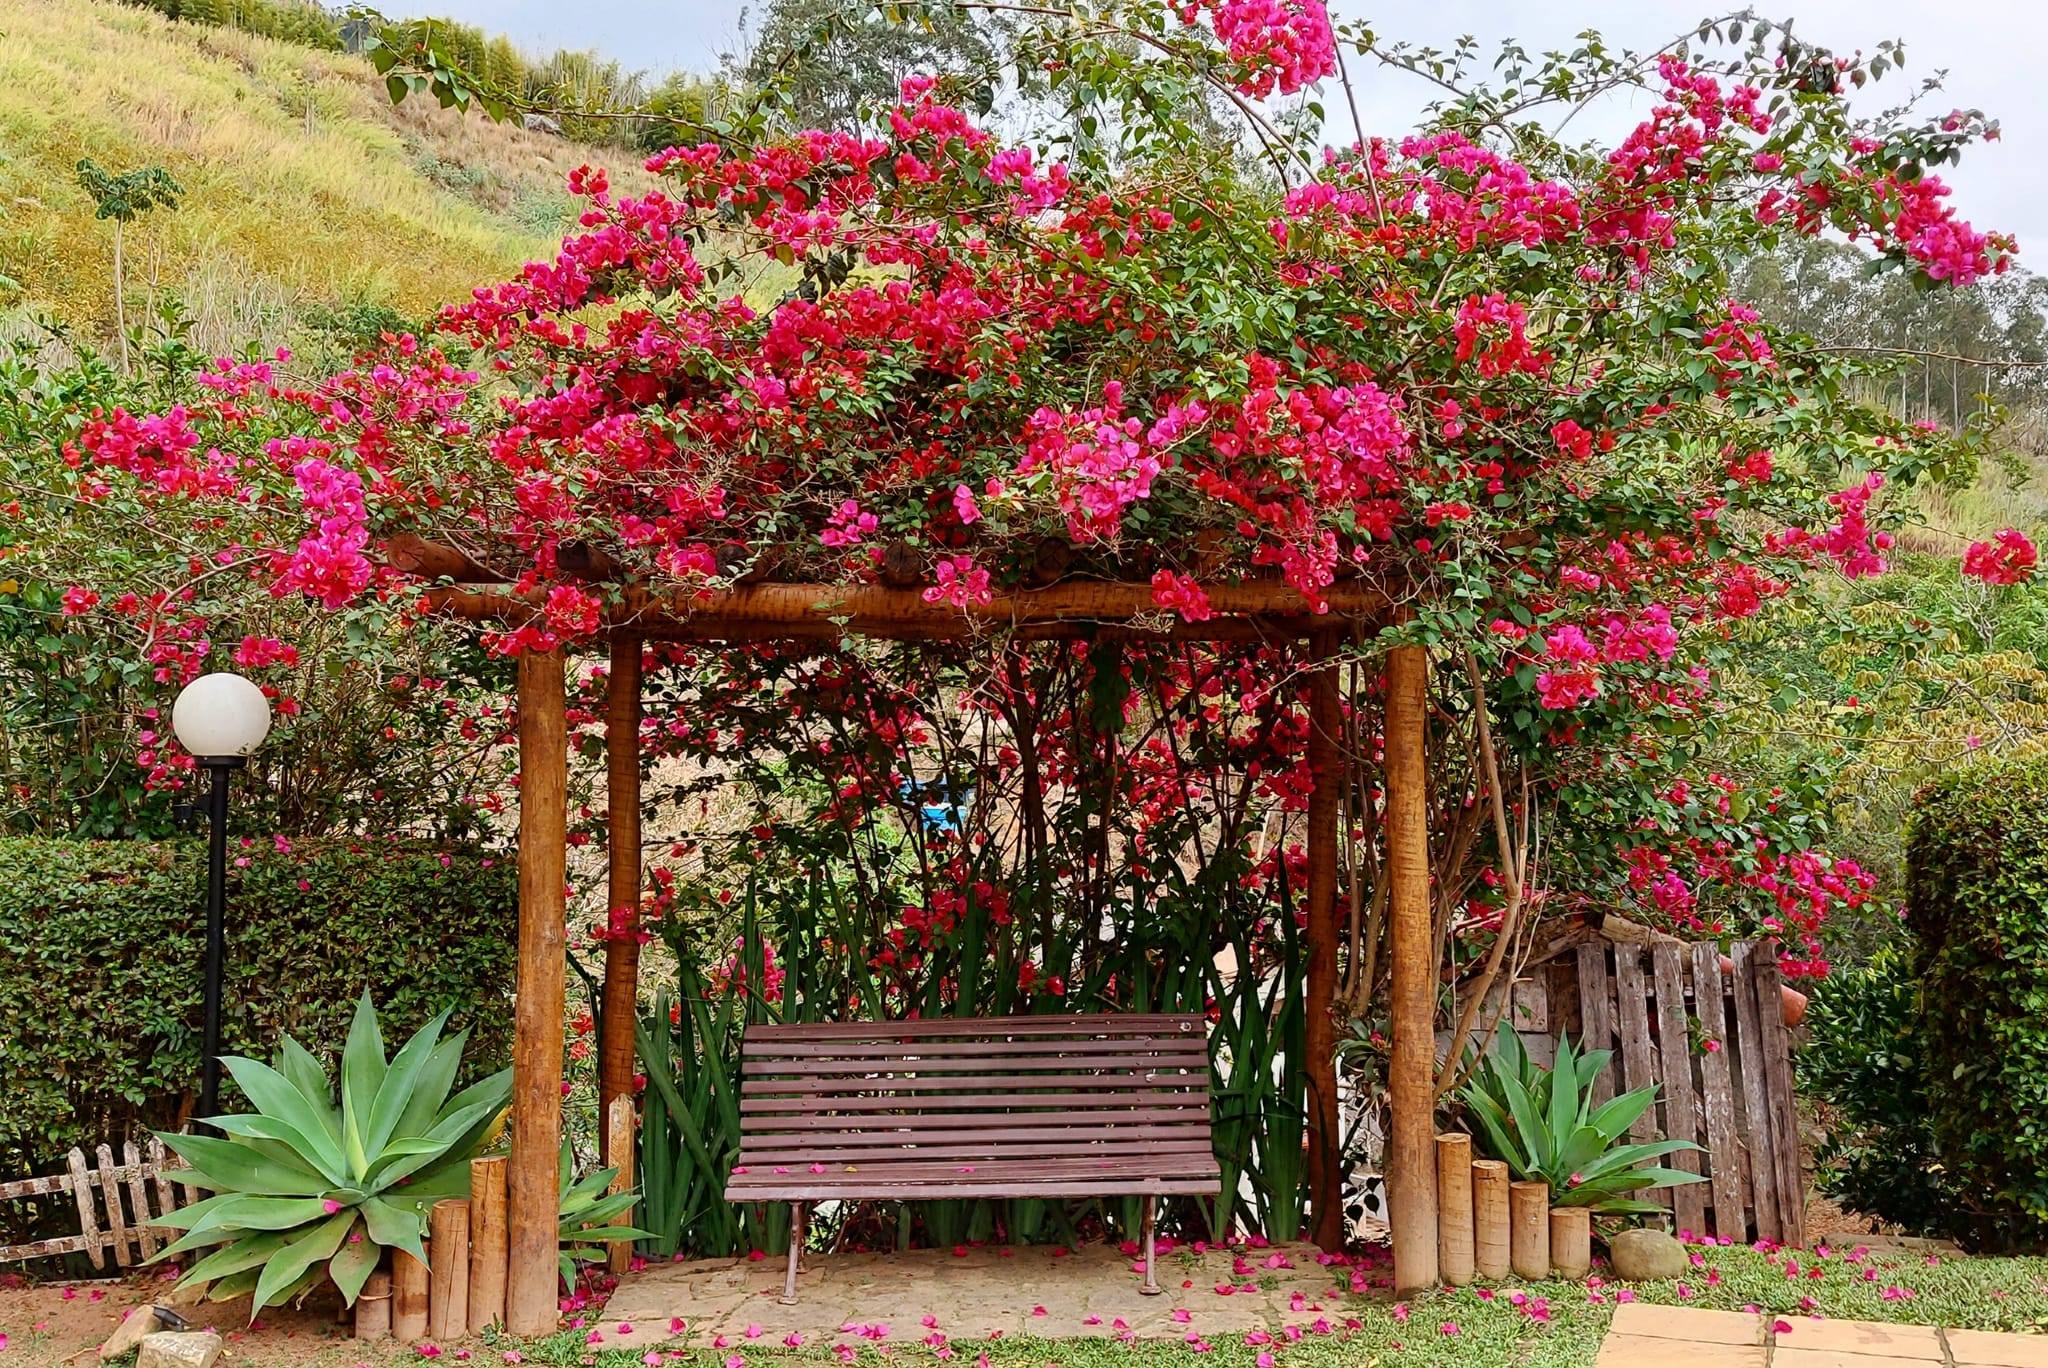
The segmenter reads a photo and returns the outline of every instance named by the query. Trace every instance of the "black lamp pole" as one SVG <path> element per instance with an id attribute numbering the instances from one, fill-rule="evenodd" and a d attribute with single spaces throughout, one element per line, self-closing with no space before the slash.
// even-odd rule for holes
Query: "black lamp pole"
<path id="1" fill-rule="evenodd" d="M 207 804 L 209 831 L 207 938 L 204 986 L 204 1023 L 202 1075 L 197 1114 L 203 1118 L 216 1114 L 220 1072 L 221 1018 L 225 948 L 225 890 L 229 777 L 247 763 L 243 757 L 212 757 L 199 760 L 211 775 Z"/>

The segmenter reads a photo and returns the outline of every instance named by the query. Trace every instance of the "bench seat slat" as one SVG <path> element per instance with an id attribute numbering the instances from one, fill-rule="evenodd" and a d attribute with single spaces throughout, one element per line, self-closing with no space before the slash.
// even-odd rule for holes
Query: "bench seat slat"
<path id="1" fill-rule="evenodd" d="M 923 1130 L 872 1129 L 779 1133 L 749 1133 L 742 1142 L 742 1155 L 774 1151 L 809 1158 L 831 1150 L 852 1153 L 883 1151 L 961 1152 L 1007 1149 L 1020 1145 L 1044 1145 L 1051 1154 L 1127 1149 L 1137 1152 L 1179 1149 L 1199 1150 L 1210 1143 L 1208 1134 L 1194 1127 L 1131 1127 L 1111 1128 L 1046 1128 Z"/>
<path id="2" fill-rule="evenodd" d="M 953 1112 L 920 1112 L 888 1116 L 871 1122 L 865 1115 L 858 1119 L 857 1126 L 881 1129 L 884 1124 L 904 1132 L 952 1129 L 1007 1129 L 1027 1126 L 1045 1133 L 1059 1130 L 1063 1112 L 1004 1112 L 985 1110 Z M 1191 1130 L 1208 1130 L 1205 1110 L 1193 1105 L 1185 1108 L 1128 1109 L 1109 1114 L 1132 1124 L 1180 1124 Z M 850 1129 L 847 1116 L 826 1114 L 779 1114 L 773 1131 L 791 1133 L 815 1133 Z M 761 1133 L 742 1115 L 743 1136 Z"/>
<path id="3" fill-rule="evenodd" d="M 1103 1178 L 1081 1182 L 1035 1182 L 1024 1180 L 991 1182 L 957 1172 L 952 1182 L 911 1182 L 897 1185 L 871 1181 L 861 1172 L 853 1176 L 858 1182 L 827 1184 L 807 1173 L 792 1173 L 777 1186 L 725 1189 L 726 1202 L 853 1202 L 860 1199 L 887 1202 L 942 1202 L 956 1198 L 1085 1198 L 1097 1196 L 1218 1196 L 1220 1178 Z"/>
<path id="4" fill-rule="evenodd" d="M 1209 1101 L 1206 1091 L 1191 1088 L 1097 1093 L 1062 1092 L 893 1094 L 886 1089 L 838 1096 L 822 1102 L 816 1096 L 742 1096 L 739 1106 L 744 1119 L 752 1115 L 798 1114 L 812 1117 L 827 1109 L 842 1114 L 900 1112 L 913 1115 L 936 1110 L 972 1109 L 987 1110 L 1017 1109 L 1023 1115 L 1069 1111 L 1106 1119 L 1134 1108 L 1184 1108 L 1207 1117 Z"/>
<path id="5" fill-rule="evenodd" d="M 926 1156 L 972 1163 L 980 1159 L 1065 1159 L 1079 1155 L 1207 1155 L 1215 1152 L 1205 1136 L 1174 1141 L 1086 1141 L 1082 1143 L 1044 1139 L 1004 1139 L 972 1146 L 949 1140 L 939 1145 L 849 1145 L 843 1137 L 831 1137 L 822 1145 L 770 1145 L 766 1139 L 755 1148 L 738 1151 L 741 1165 L 764 1163 L 863 1163 L 877 1159 Z"/>
<path id="6" fill-rule="evenodd" d="M 947 1037 L 1001 1039 L 1028 1036 L 1184 1036 L 1201 1039 L 1204 1033 L 1202 1018 L 1183 1015 L 1076 1014 L 998 1018 L 927 1018 L 913 1021 L 754 1025 L 747 1028 L 746 1041 L 772 1045 L 779 1042 L 820 1042 L 854 1040 L 905 1041 Z"/>

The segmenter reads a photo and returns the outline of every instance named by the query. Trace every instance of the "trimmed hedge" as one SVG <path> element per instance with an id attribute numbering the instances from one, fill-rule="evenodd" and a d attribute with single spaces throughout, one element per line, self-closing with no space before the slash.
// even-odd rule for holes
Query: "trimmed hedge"
<path id="1" fill-rule="evenodd" d="M 197 1090 L 203 1010 L 205 854 L 203 841 L 93 842 L 0 838 L 0 1178 L 50 1170 L 66 1150 L 173 1124 Z M 517 863 L 479 850 L 377 841 L 321 840 L 230 845 L 223 1037 L 225 1052 L 269 1058 L 281 1032 L 290 1032 L 319 1055 L 339 1050 L 356 999 L 367 986 L 379 1007 L 389 1046 L 446 1006 L 455 1008 L 451 1027 L 472 1030 L 464 1066 L 473 1075 L 504 1066 L 510 1053 Z"/>
<path id="2" fill-rule="evenodd" d="M 2020 762 L 1967 765 L 1920 792 L 1907 829 L 1907 923 L 1918 940 L 1913 966 L 1921 986 L 1921 1036 L 1926 1054 L 1929 1124 L 1947 1179 L 1969 1207 L 1973 1241 L 1981 1245 L 2036 1245 L 2048 1237 L 2048 758 Z"/>

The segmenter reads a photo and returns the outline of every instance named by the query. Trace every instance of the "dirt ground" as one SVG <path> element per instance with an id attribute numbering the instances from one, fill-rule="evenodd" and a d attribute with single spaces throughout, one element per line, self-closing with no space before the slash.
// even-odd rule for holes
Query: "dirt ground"
<path id="1" fill-rule="evenodd" d="M 16 1274 L 0 1278 L 0 1368 L 83 1368 L 96 1362 L 95 1351 L 129 1311 L 167 1297 L 170 1281 L 152 1271 L 114 1280 L 27 1284 Z M 194 1329 L 214 1328 L 225 1340 L 221 1363 L 237 1368 L 357 1368 L 381 1368 L 401 1362 L 419 1362 L 413 1354 L 388 1343 L 378 1352 L 353 1340 L 341 1319 L 339 1296 L 329 1289 L 324 1299 L 317 1291 L 302 1310 L 270 1308 L 251 1327 L 248 1300 L 178 1306 Z"/>

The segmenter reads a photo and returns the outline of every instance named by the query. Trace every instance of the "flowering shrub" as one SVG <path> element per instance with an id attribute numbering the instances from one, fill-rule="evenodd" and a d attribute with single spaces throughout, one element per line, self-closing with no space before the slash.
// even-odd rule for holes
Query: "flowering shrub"
<path id="1" fill-rule="evenodd" d="M 708 592 L 747 577 L 858 585 L 921 566 L 925 602 L 963 610 L 1059 574 L 1150 583 L 1158 622 L 1215 623 L 1215 586 L 1271 577 L 1320 614 L 1340 587 L 1371 591 L 1413 616 L 1364 634 L 1347 696 L 1351 894 L 1368 898 L 1377 860 L 1377 700 L 1370 657 L 1391 641 L 1427 642 L 1442 664 L 1433 721 L 1440 876 L 1461 968 L 1503 923 L 1506 824 L 1487 826 L 1489 790 L 1504 792 L 1579 894 L 1718 935 L 1775 929 L 1794 942 L 1793 971 L 1818 971 L 1826 914 L 1866 895 L 1863 871 L 1824 853 L 1825 824 L 1690 765 L 1717 712 L 1717 669 L 1743 620 L 1822 577 L 1878 574 L 1890 549 L 1886 492 L 1970 465 L 1974 438 L 1909 425 L 1854 398 L 1882 361 L 1825 352 L 1731 297 L 1726 262 L 1829 229 L 1868 242 L 1880 267 L 1951 288 L 2004 268 L 2012 242 L 1962 223 L 1925 171 L 1996 128 L 1977 114 L 1854 116 L 1842 93 L 1890 64 L 1823 53 L 1765 25 L 1751 44 L 1676 44 L 1618 72 L 1596 56 L 1548 57 L 1491 89 L 1450 73 L 1463 94 L 1414 134 L 1318 150 L 1252 102 L 1327 77 L 1340 46 L 1410 67 L 1428 61 L 1331 21 L 1317 0 L 1175 6 L 1124 0 L 1088 18 L 1032 11 L 1019 50 L 1102 117 L 1088 146 L 1004 141 L 922 76 L 856 126 L 683 142 L 648 159 L 658 190 L 621 197 L 598 168 L 573 178 L 586 210 L 558 255 L 447 309 L 433 338 L 404 338 L 335 376 L 222 363 L 195 401 L 152 414 L 108 413 L 69 446 L 77 498 L 129 497 L 203 518 L 239 509 L 266 529 L 233 558 L 271 594 L 336 606 L 413 603 L 421 586 L 380 549 L 400 531 L 466 548 L 530 608 L 483 638 L 496 654 L 587 646 L 632 584 Z M 959 890 L 1035 904 L 1002 962 L 1037 991 L 1074 983 L 1091 955 L 1067 918 L 1183 895 L 1170 881 L 1199 868 L 1199 899 L 1253 901 L 1269 947 L 1299 912 L 1308 731 L 1297 658 L 1269 643 L 1178 644 L 1143 634 L 1074 645 L 1007 638 L 925 651 L 650 648 L 651 750 L 737 766 L 753 808 L 720 832 L 723 852 L 777 850 L 853 868 L 868 956 L 901 1005 L 958 990 L 919 979 L 923 942 L 970 925 Z M 1527 110 L 1636 81 L 1649 114 L 1604 155 L 1531 132 Z M 1278 183 L 1253 182 L 1227 157 L 1190 158 L 1186 110 L 1216 94 Z M 934 774 L 980 809 L 956 829 L 909 800 Z M 1482 715 L 1507 777 L 1475 771 Z M 1362 941 L 1351 1002 L 1372 1000 Z M 2018 545 L 1996 553 L 1998 575 L 2024 573 Z M 616 574 L 583 577 L 594 547 Z"/>

